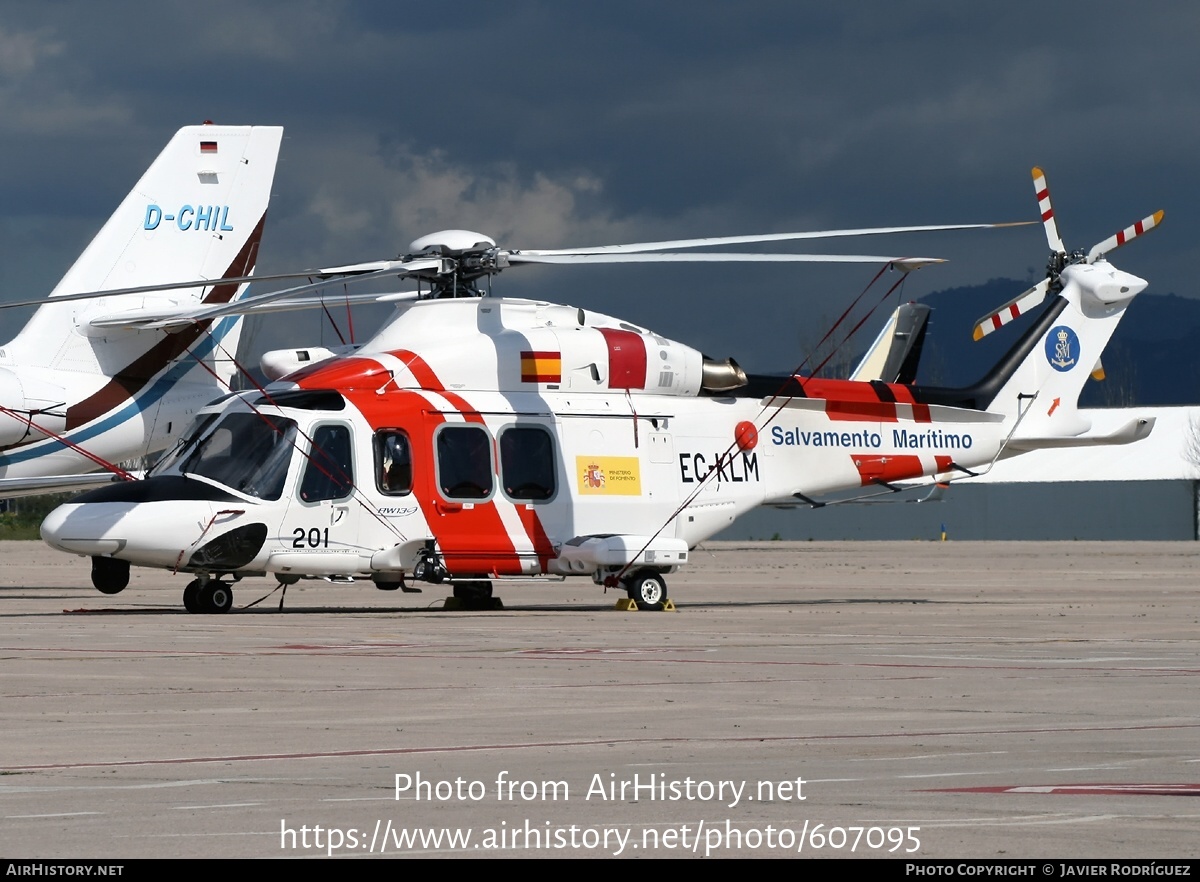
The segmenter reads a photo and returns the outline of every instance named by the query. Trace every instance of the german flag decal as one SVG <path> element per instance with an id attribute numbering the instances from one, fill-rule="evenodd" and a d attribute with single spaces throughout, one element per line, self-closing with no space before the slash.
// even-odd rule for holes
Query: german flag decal
<path id="1" fill-rule="evenodd" d="M 521 351 L 521 381 L 529 383 L 561 383 L 561 352 L 539 351 Z"/>

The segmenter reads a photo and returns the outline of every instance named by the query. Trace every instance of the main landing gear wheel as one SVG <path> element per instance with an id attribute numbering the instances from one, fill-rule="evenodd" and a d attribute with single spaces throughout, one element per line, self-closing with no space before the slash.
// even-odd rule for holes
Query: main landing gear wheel
<path id="1" fill-rule="evenodd" d="M 215 614 L 226 613 L 233 607 L 233 594 L 232 589 L 229 585 L 217 580 L 203 581 L 197 578 L 185 587 L 183 599 L 185 607 L 189 613 L 198 613 Z"/>
<path id="2" fill-rule="evenodd" d="M 477 581 L 464 581 L 454 582 L 452 587 L 454 600 L 458 602 L 458 608 L 468 610 L 489 610 L 502 608 L 502 603 L 498 598 L 494 598 L 492 582 L 484 580 Z"/>
<path id="3" fill-rule="evenodd" d="M 97 590 L 106 595 L 113 595 L 119 593 L 127 587 L 130 576 L 130 565 L 128 561 L 102 557 L 92 557 L 91 582 Z"/>
<path id="4" fill-rule="evenodd" d="M 488 581 L 465 581 L 453 583 L 453 597 L 466 602 L 477 602 L 490 601 L 493 596 L 492 584 Z"/>
<path id="5" fill-rule="evenodd" d="M 649 570 L 643 570 L 636 573 L 626 581 L 626 589 L 629 597 L 637 606 L 639 610 L 650 611 L 661 611 L 667 598 L 667 589 L 664 579 L 656 572 Z"/>
<path id="6" fill-rule="evenodd" d="M 189 583 L 185 588 L 183 594 L 183 601 L 185 608 L 188 613 L 196 614 L 201 612 L 199 597 L 203 583 L 198 579 Z"/>

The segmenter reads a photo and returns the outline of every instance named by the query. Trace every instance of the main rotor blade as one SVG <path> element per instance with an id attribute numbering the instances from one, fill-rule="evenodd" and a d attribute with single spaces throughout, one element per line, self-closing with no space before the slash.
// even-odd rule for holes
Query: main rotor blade
<path id="1" fill-rule="evenodd" d="M 510 252 L 514 256 L 542 256 L 635 253 L 676 248 L 692 248 L 811 239 L 845 237 L 912 232 L 927 232 L 972 229 L 986 229 L 1028 225 L 1034 222 L 1022 221 L 1004 223 L 910 226 L 851 229 L 686 239 L 578 248 L 539 250 L 522 250 Z"/>
<path id="2" fill-rule="evenodd" d="M 329 307 L 367 303 L 390 303 L 417 299 L 420 294 L 417 290 L 404 292 L 348 294 L 341 292 L 322 295 L 282 299 L 271 302 L 243 305 L 245 301 L 237 301 L 235 305 L 242 307 L 235 314 L 255 315 L 278 312 L 295 311 L 322 306 Z M 87 319 L 88 325 L 97 328 L 114 328 L 125 327 L 142 329 L 184 327 L 191 325 L 197 321 L 195 309 L 184 306 L 173 309 L 149 310 L 144 309 L 132 310 Z"/>
<path id="3" fill-rule="evenodd" d="M 1164 211 L 1160 210 L 1092 247 L 1087 256 L 1086 262 L 1090 264 L 1107 253 L 1158 226 L 1164 217 Z"/>
<path id="4" fill-rule="evenodd" d="M 1065 247 L 1059 234 L 1054 215 L 1047 182 L 1043 170 L 1035 166 L 1031 171 L 1036 196 L 1050 249 L 1055 253 L 1065 253 Z"/>
<path id="5" fill-rule="evenodd" d="M 197 312 L 195 320 L 205 320 L 255 309 L 263 304 L 269 303 L 296 295 L 329 286 L 328 280 L 297 287 L 262 294 L 225 304 L 220 304 Z M 442 258 L 431 258 L 411 261 L 399 268 L 393 265 L 345 279 L 343 285 L 399 274 L 405 274 L 425 269 L 441 268 Z"/>
<path id="6" fill-rule="evenodd" d="M 367 262 L 337 267 L 325 268 L 311 272 L 307 275 L 326 277 L 333 276 L 353 275 L 383 271 L 399 267 L 404 272 L 408 272 L 411 262 L 407 263 L 402 259 Z"/>
<path id="7" fill-rule="evenodd" d="M 649 263 L 664 262 L 804 262 L 893 264 L 902 269 L 915 269 L 926 265 L 946 262 L 939 258 L 882 256 L 872 255 L 769 254 L 708 252 L 692 254 L 665 252 L 661 253 L 580 253 L 531 255 L 527 253 L 511 253 L 508 258 L 510 263 L 569 264 Z"/>
<path id="8" fill-rule="evenodd" d="M 400 267 L 400 275 L 408 271 L 403 261 L 393 260 L 330 268 L 316 268 L 281 274 L 257 275 L 211 279 L 202 279 L 78 293 L 28 300 L 0 303 L 1 309 L 94 299 L 111 296 L 150 293 L 205 287 L 211 287 L 303 278 L 326 278 L 338 275 L 353 275 Z"/>
<path id="9" fill-rule="evenodd" d="M 349 294 L 344 292 L 330 293 L 318 296 L 290 297 L 268 302 L 256 302 L 244 307 L 245 314 L 256 315 L 263 313 L 293 311 L 317 307 L 335 307 L 349 304 L 388 303 L 416 300 L 422 295 L 418 290 L 381 293 L 367 293 Z"/>
<path id="10" fill-rule="evenodd" d="M 973 339 L 977 341 L 1032 309 L 1043 301 L 1049 289 L 1050 279 L 1046 278 L 997 309 L 977 321 L 973 333 Z"/>
<path id="11" fill-rule="evenodd" d="M 235 301 L 209 306 L 198 304 L 201 308 L 193 310 L 186 314 L 175 314 L 168 317 L 155 317 L 140 325 L 147 328 L 171 327 L 215 319 L 228 315 L 247 314 L 262 310 L 264 305 L 305 293 L 328 287 L 329 281 L 324 280 L 305 285 L 269 292 Z M 442 261 L 439 257 L 408 262 L 401 270 L 393 266 L 347 278 L 342 283 L 347 284 L 427 269 L 441 267 Z M 339 299 L 344 299 L 344 295 L 330 296 L 330 303 Z"/>

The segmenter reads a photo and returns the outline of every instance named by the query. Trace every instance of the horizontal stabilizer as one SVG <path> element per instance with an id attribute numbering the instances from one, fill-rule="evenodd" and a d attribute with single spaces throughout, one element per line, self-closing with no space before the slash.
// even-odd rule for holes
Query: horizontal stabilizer
<path id="1" fill-rule="evenodd" d="M 1070 447 L 1129 444 L 1146 438 L 1152 431 L 1156 421 L 1154 417 L 1134 419 L 1106 435 L 1084 435 L 1064 437 L 1014 438 L 1008 446 L 1010 450 L 1023 452 L 1038 449 L 1056 447 Z"/>

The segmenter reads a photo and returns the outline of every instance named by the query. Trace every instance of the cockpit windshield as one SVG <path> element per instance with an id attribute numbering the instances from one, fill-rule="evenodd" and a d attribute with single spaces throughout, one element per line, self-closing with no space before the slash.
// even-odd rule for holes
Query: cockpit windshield
<path id="1" fill-rule="evenodd" d="M 149 475 L 162 474 L 169 470 L 180 459 L 190 454 L 196 442 L 219 415 L 219 412 L 210 412 L 197 415 L 180 436 L 175 445 L 163 453 L 148 472 Z"/>
<path id="2" fill-rule="evenodd" d="M 172 470 L 181 474 L 202 476 L 247 495 L 267 500 L 277 500 L 281 496 L 295 444 L 297 432 L 296 423 L 290 419 L 253 413 L 231 413 L 223 416 L 198 444 L 190 445 L 186 456 L 175 462 Z"/>

